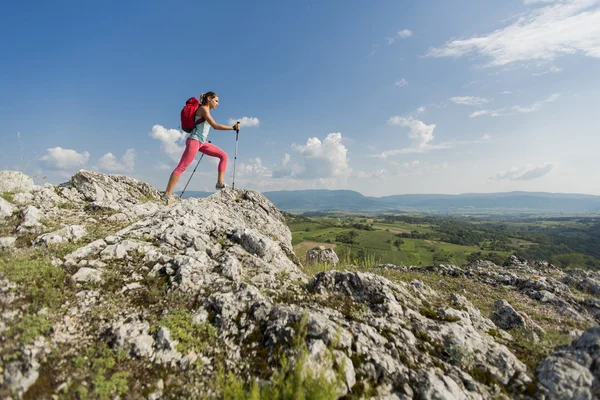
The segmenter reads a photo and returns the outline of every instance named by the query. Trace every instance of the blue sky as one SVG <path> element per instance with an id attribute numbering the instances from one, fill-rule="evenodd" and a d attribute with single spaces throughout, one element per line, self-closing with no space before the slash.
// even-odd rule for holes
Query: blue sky
<path id="1" fill-rule="evenodd" d="M 417 2 L 383 1 L 350 1 L 168 2 L 154 1 L 88 2 L 74 1 L 6 3 L 0 15 L 0 169 L 20 170 L 54 184 L 64 181 L 80 169 L 131 175 L 163 189 L 182 152 L 184 135 L 178 131 L 179 113 L 187 98 L 211 90 L 219 94 L 220 106 L 211 113 L 220 124 L 241 119 L 235 186 L 263 191 L 313 188 L 352 189 L 371 196 L 411 193 L 450 193 L 524 191 L 573 192 L 600 195 L 600 169 L 597 158 L 600 141 L 600 0 L 465 0 L 459 1 L 425 0 Z M 216 179 L 216 160 L 204 158 L 187 190 L 213 190 Z M 211 130 L 209 139 L 231 156 L 225 182 L 231 185 L 235 147 L 235 133 Z M 181 190 L 196 163 L 180 179 Z"/>

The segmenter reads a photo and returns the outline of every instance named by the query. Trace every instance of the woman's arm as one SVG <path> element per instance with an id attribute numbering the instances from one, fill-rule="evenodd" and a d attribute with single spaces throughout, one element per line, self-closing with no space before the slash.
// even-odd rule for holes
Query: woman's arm
<path id="1" fill-rule="evenodd" d="M 218 130 L 235 130 L 235 126 L 229 126 L 220 124 L 215 121 L 210 114 L 208 107 L 204 106 L 200 106 L 197 111 L 197 115 L 199 115 L 205 118 L 205 119 L 213 129 Z"/>

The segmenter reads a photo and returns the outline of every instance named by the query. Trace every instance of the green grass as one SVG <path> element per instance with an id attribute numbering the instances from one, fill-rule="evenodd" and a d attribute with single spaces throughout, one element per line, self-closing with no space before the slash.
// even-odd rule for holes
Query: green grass
<path id="1" fill-rule="evenodd" d="M 171 335 L 171 339 L 179 341 L 176 347 L 177 350 L 185 354 L 192 350 L 198 353 L 204 352 L 216 343 L 217 337 L 217 329 L 208 322 L 197 324 L 193 322 L 193 315 L 187 310 L 178 309 L 173 312 L 162 319 L 158 324 L 168 329 Z"/>
<path id="2" fill-rule="evenodd" d="M 1 194 L 0 192 L 0 197 L 2 197 L 2 198 L 10 203 L 13 203 L 14 201 L 14 197 L 15 193 L 11 192 L 2 192 Z"/>
<path id="3" fill-rule="evenodd" d="M 379 262 L 400 265 L 430 265 L 438 263 L 450 263 L 460 265 L 466 263 L 468 254 L 482 250 L 477 246 L 467 246 L 441 242 L 435 239 L 429 240 L 397 237 L 400 232 L 410 232 L 414 231 L 436 235 L 433 226 L 420 223 L 411 224 L 402 222 L 386 223 L 382 220 L 357 218 L 353 219 L 347 218 L 343 220 L 345 226 L 341 227 L 340 218 L 305 218 L 301 220 L 292 220 L 289 224 L 292 235 L 292 244 L 296 246 L 305 241 L 336 244 L 335 252 L 341 259 L 345 254 L 350 253 L 349 259 L 354 260 L 354 264 L 365 259 L 361 255 L 367 254 Z M 360 230 L 348 226 L 354 223 L 360 223 L 368 223 L 374 220 L 374 227 L 384 229 L 366 230 Z M 356 233 L 352 244 L 336 241 L 338 235 L 352 231 Z M 505 257 L 512 253 L 509 251 L 486 251 Z M 396 240 L 401 240 L 400 250 L 395 244 Z M 516 240 L 516 244 L 524 242 Z M 340 226 L 330 226 L 336 223 Z"/>
<path id="4" fill-rule="evenodd" d="M 45 307 L 52 309 L 57 308 L 63 303 L 65 295 L 65 274 L 62 268 L 51 265 L 44 257 L 44 253 L 37 252 L 26 255 L 17 256 L 10 253 L 0 255 L 0 273 L 8 280 L 17 284 L 17 290 L 21 291 L 25 296 L 26 300 L 33 306 L 33 312 Z"/>
<path id="5" fill-rule="evenodd" d="M 33 343 L 38 336 L 47 336 L 50 332 L 52 325 L 48 320 L 46 315 L 27 314 L 15 324 L 11 326 L 8 332 L 7 337 L 15 339 L 21 344 L 26 345 Z"/>

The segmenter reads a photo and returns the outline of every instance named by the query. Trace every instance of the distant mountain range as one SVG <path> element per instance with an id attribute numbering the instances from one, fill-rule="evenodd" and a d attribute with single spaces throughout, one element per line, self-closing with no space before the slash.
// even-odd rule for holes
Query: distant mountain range
<path id="1" fill-rule="evenodd" d="M 379 197 L 369 197 L 353 190 L 294 190 L 290 191 L 272 191 L 262 193 L 281 210 L 292 212 L 339 211 L 371 212 L 380 211 L 447 212 L 487 211 L 508 212 L 554 212 L 573 213 L 600 212 L 600 196 L 579 194 L 552 193 L 540 192 L 515 192 L 480 194 L 474 193 L 455 195 L 429 194 L 410 194 Z M 212 192 L 187 192 L 185 197 L 207 197 Z"/>

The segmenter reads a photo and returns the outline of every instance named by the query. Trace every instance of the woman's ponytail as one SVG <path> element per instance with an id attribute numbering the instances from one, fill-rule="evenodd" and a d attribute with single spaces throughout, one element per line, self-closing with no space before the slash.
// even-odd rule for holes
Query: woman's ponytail
<path id="1" fill-rule="evenodd" d="M 211 91 L 207 92 L 200 95 L 199 102 L 201 105 L 206 105 L 211 98 L 217 97 L 217 94 Z"/>

